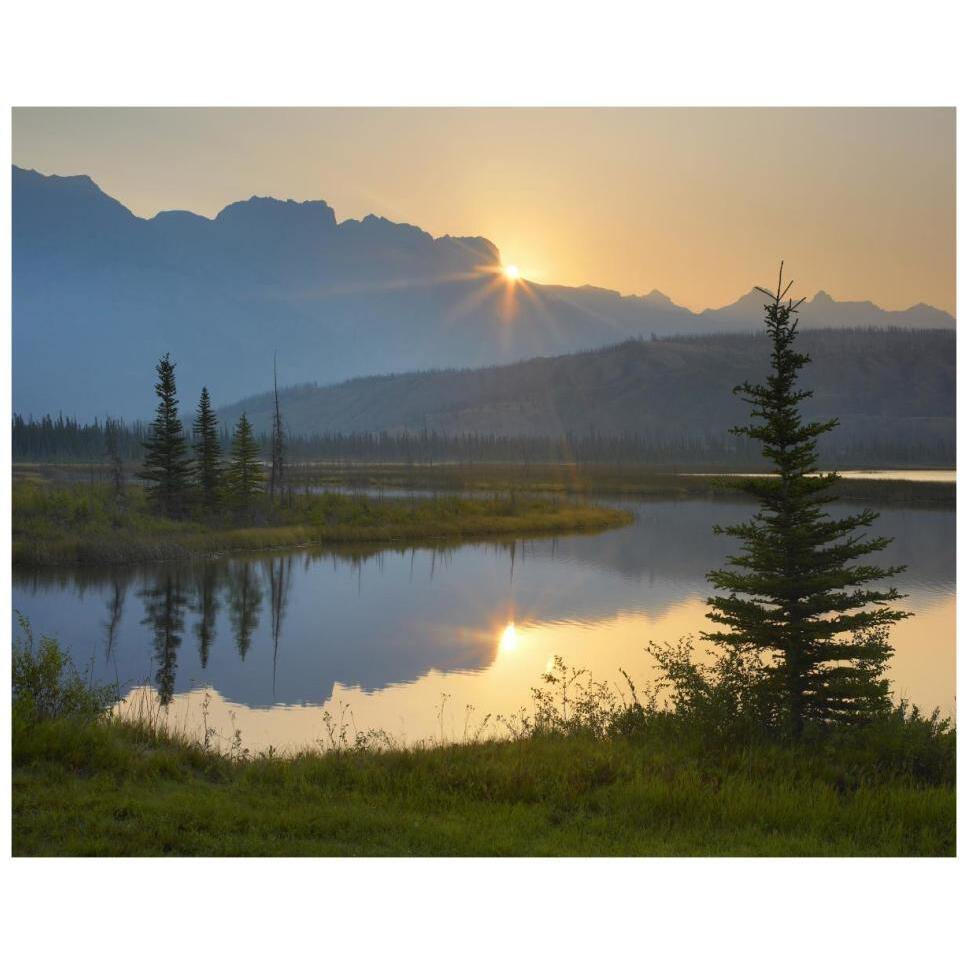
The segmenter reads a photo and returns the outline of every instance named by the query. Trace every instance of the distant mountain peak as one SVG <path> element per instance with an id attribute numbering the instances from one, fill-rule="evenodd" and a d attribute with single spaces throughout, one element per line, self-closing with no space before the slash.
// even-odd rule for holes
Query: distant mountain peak
<path id="1" fill-rule="evenodd" d="M 291 199 L 282 200 L 272 197 L 255 195 L 244 201 L 238 201 L 227 205 L 213 219 L 219 223 L 267 222 L 284 223 L 292 218 L 298 221 L 309 221 L 323 227 L 336 227 L 335 211 L 323 200 L 296 201 Z"/>
<path id="2" fill-rule="evenodd" d="M 727 308 L 720 309 L 729 309 L 729 307 L 745 306 L 767 301 L 767 295 L 753 286 Z"/>
<path id="3" fill-rule="evenodd" d="M 157 212 L 150 220 L 154 222 L 209 222 L 209 218 L 203 216 L 194 212 L 185 210 L 167 210 Z"/>
<path id="4" fill-rule="evenodd" d="M 665 294 L 657 288 L 653 288 L 650 292 L 640 298 L 647 303 L 653 306 L 668 307 L 674 307 L 678 306 Z"/>

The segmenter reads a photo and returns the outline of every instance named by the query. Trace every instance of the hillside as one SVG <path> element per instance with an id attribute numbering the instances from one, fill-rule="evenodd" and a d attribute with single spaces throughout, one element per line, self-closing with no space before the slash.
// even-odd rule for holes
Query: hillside
<path id="1" fill-rule="evenodd" d="M 289 432 L 301 434 L 336 432 L 427 430 L 450 434 L 479 432 L 512 436 L 631 435 L 668 439 L 724 435 L 728 427 L 742 421 L 747 408 L 730 393 L 734 384 L 767 376 L 768 342 L 762 334 L 729 334 L 686 338 L 628 341 L 605 349 L 475 370 L 449 370 L 358 379 L 329 387 L 301 386 L 280 393 Z M 818 418 L 840 417 L 841 423 L 826 445 L 902 438 L 919 444 L 945 444 L 952 451 L 955 426 L 955 332 L 943 330 L 852 330 L 803 330 L 798 343 L 813 359 L 804 372 L 804 385 L 815 393 L 805 405 L 805 415 Z M 223 409 L 228 422 L 245 410 L 258 429 L 268 430 L 273 396 L 264 393 Z"/>
<path id="2" fill-rule="evenodd" d="M 183 396 L 195 397 L 206 383 L 216 402 L 227 402 L 271 384 L 273 352 L 278 350 L 281 381 L 335 383 L 349 377 L 443 367 L 474 367 L 602 347 L 629 337 L 757 329 L 762 315 L 753 293 L 722 309 L 693 314 L 656 290 L 644 296 L 624 296 L 605 289 L 505 282 L 496 245 L 481 237 L 433 237 L 421 229 L 374 216 L 340 222 L 323 200 L 300 203 L 259 197 L 231 204 L 211 219 L 183 211 L 163 212 L 148 220 L 136 216 L 85 176 L 55 177 L 13 167 L 13 302 L 14 410 L 29 416 L 62 409 L 84 420 L 107 414 L 129 418 L 148 416 L 154 403 L 149 385 L 157 358 L 168 350 L 179 363 L 178 380 Z M 811 301 L 804 321 L 808 326 L 863 325 L 954 328 L 953 317 L 922 304 L 901 312 L 886 312 L 871 304 L 838 303 L 822 292 Z"/>

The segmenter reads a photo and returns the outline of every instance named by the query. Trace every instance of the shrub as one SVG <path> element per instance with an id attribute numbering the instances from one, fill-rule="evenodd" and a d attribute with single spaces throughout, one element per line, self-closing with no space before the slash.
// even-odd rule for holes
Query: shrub
<path id="1" fill-rule="evenodd" d="M 80 674 L 68 653 L 62 650 L 56 640 L 45 636 L 35 640 L 29 620 L 17 613 L 22 635 L 14 640 L 12 656 L 12 694 L 15 717 L 23 721 L 40 721 L 63 717 L 92 720 L 103 714 L 119 697 L 116 685 L 96 686 Z"/>

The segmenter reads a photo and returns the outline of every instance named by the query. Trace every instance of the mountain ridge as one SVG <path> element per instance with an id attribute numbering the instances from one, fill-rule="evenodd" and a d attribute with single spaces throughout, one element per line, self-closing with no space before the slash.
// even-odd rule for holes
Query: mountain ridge
<path id="1" fill-rule="evenodd" d="M 50 176 L 13 166 L 14 409 L 28 415 L 59 408 L 88 419 L 98 415 L 145 416 L 150 408 L 148 384 L 157 358 L 169 351 L 180 364 L 182 393 L 193 396 L 205 383 L 217 400 L 233 399 L 270 384 L 272 352 L 279 350 L 284 381 L 336 383 L 351 377 L 452 366 L 483 366 L 600 347 L 631 337 L 759 329 L 763 313 L 734 304 L 694 313 L 658 291 L 627 295 L 588 284 L 580 287 L 505 281 L 496 244 L 483 237 L 433 236 L 420 228 L 374 215 L 339 221 L 326 200 L 298 201 L 259 197 L 227 204 L 213 219 L 187 211 L 162 211 L 150 218 L 140 218 L 86 176 Z M 956 326 L 950 314 L 919 305 L 902 312 L 831 300 L 806 317 L 809 326 Z"/>
<path id="2" fill-rule="evenodd" d="M 229 202 L 212 217 L 184 209 L 161 210 L 147 218 L 134 213 L 120 201 L 108 194 L 87 174 L 62 175 L 41 173 L 35 169 L 11 165 L 15 175 L 26 173 L 45 180 L 80 184 L 91 193 L 105 198 L 118 206 L 134 220 L 149 223 L 168 218 L 183 218 L 211 224 L 229 219 L 234 212 L 259 207 L 311 211 L 315 209 L 329 214 L 330 220 L 337 229 L 350 225 L 379 224 L 408 231 L 432 241 L 456 241 L 485 247 L 499 259 L 499 249 L 492 241 L 479 235 L 433 234 L 417 225 L 404 221 L 395 221 L 371 212 L 360 218 L 336 219 L 335 209 L 324 199 L 298 200 L 255 194 L 246 199 Z M 696 316 L 724 311 L 750 300 L 758 293 L 755 288 L 748 289 L 736 300 L 728 304 L 696 310 L 681 304 L 656 287 L 645 293 L 630 293 L 590 283 L 572 285 L 544 282 L 536 285 L 544 288 L 591 292 L 615 296 L 623 300 L 645 301 L 684 311 Z M 955 323 L 955 318 L 948 312 L 922 301 L 901 309 L 882 307 L 870 300 L 838 300 L 821 288 L 815 295 L 804 298 L 811 305 L 820 301 L 833 305 L 869 307 L 885 314 L 901 314 L 920 309 L 934 311 Z"/>

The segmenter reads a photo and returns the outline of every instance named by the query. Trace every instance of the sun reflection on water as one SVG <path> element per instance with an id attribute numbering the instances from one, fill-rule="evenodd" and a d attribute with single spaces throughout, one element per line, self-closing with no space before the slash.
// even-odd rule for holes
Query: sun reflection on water
<path id="1" fill-rule="evenodd" d="M 499 649 L 504 652 L 512 652 L 517 649 L 519 643 L 519 639 L 515 624 L 512 620 L 504 628 L 500 636 Z"/>

